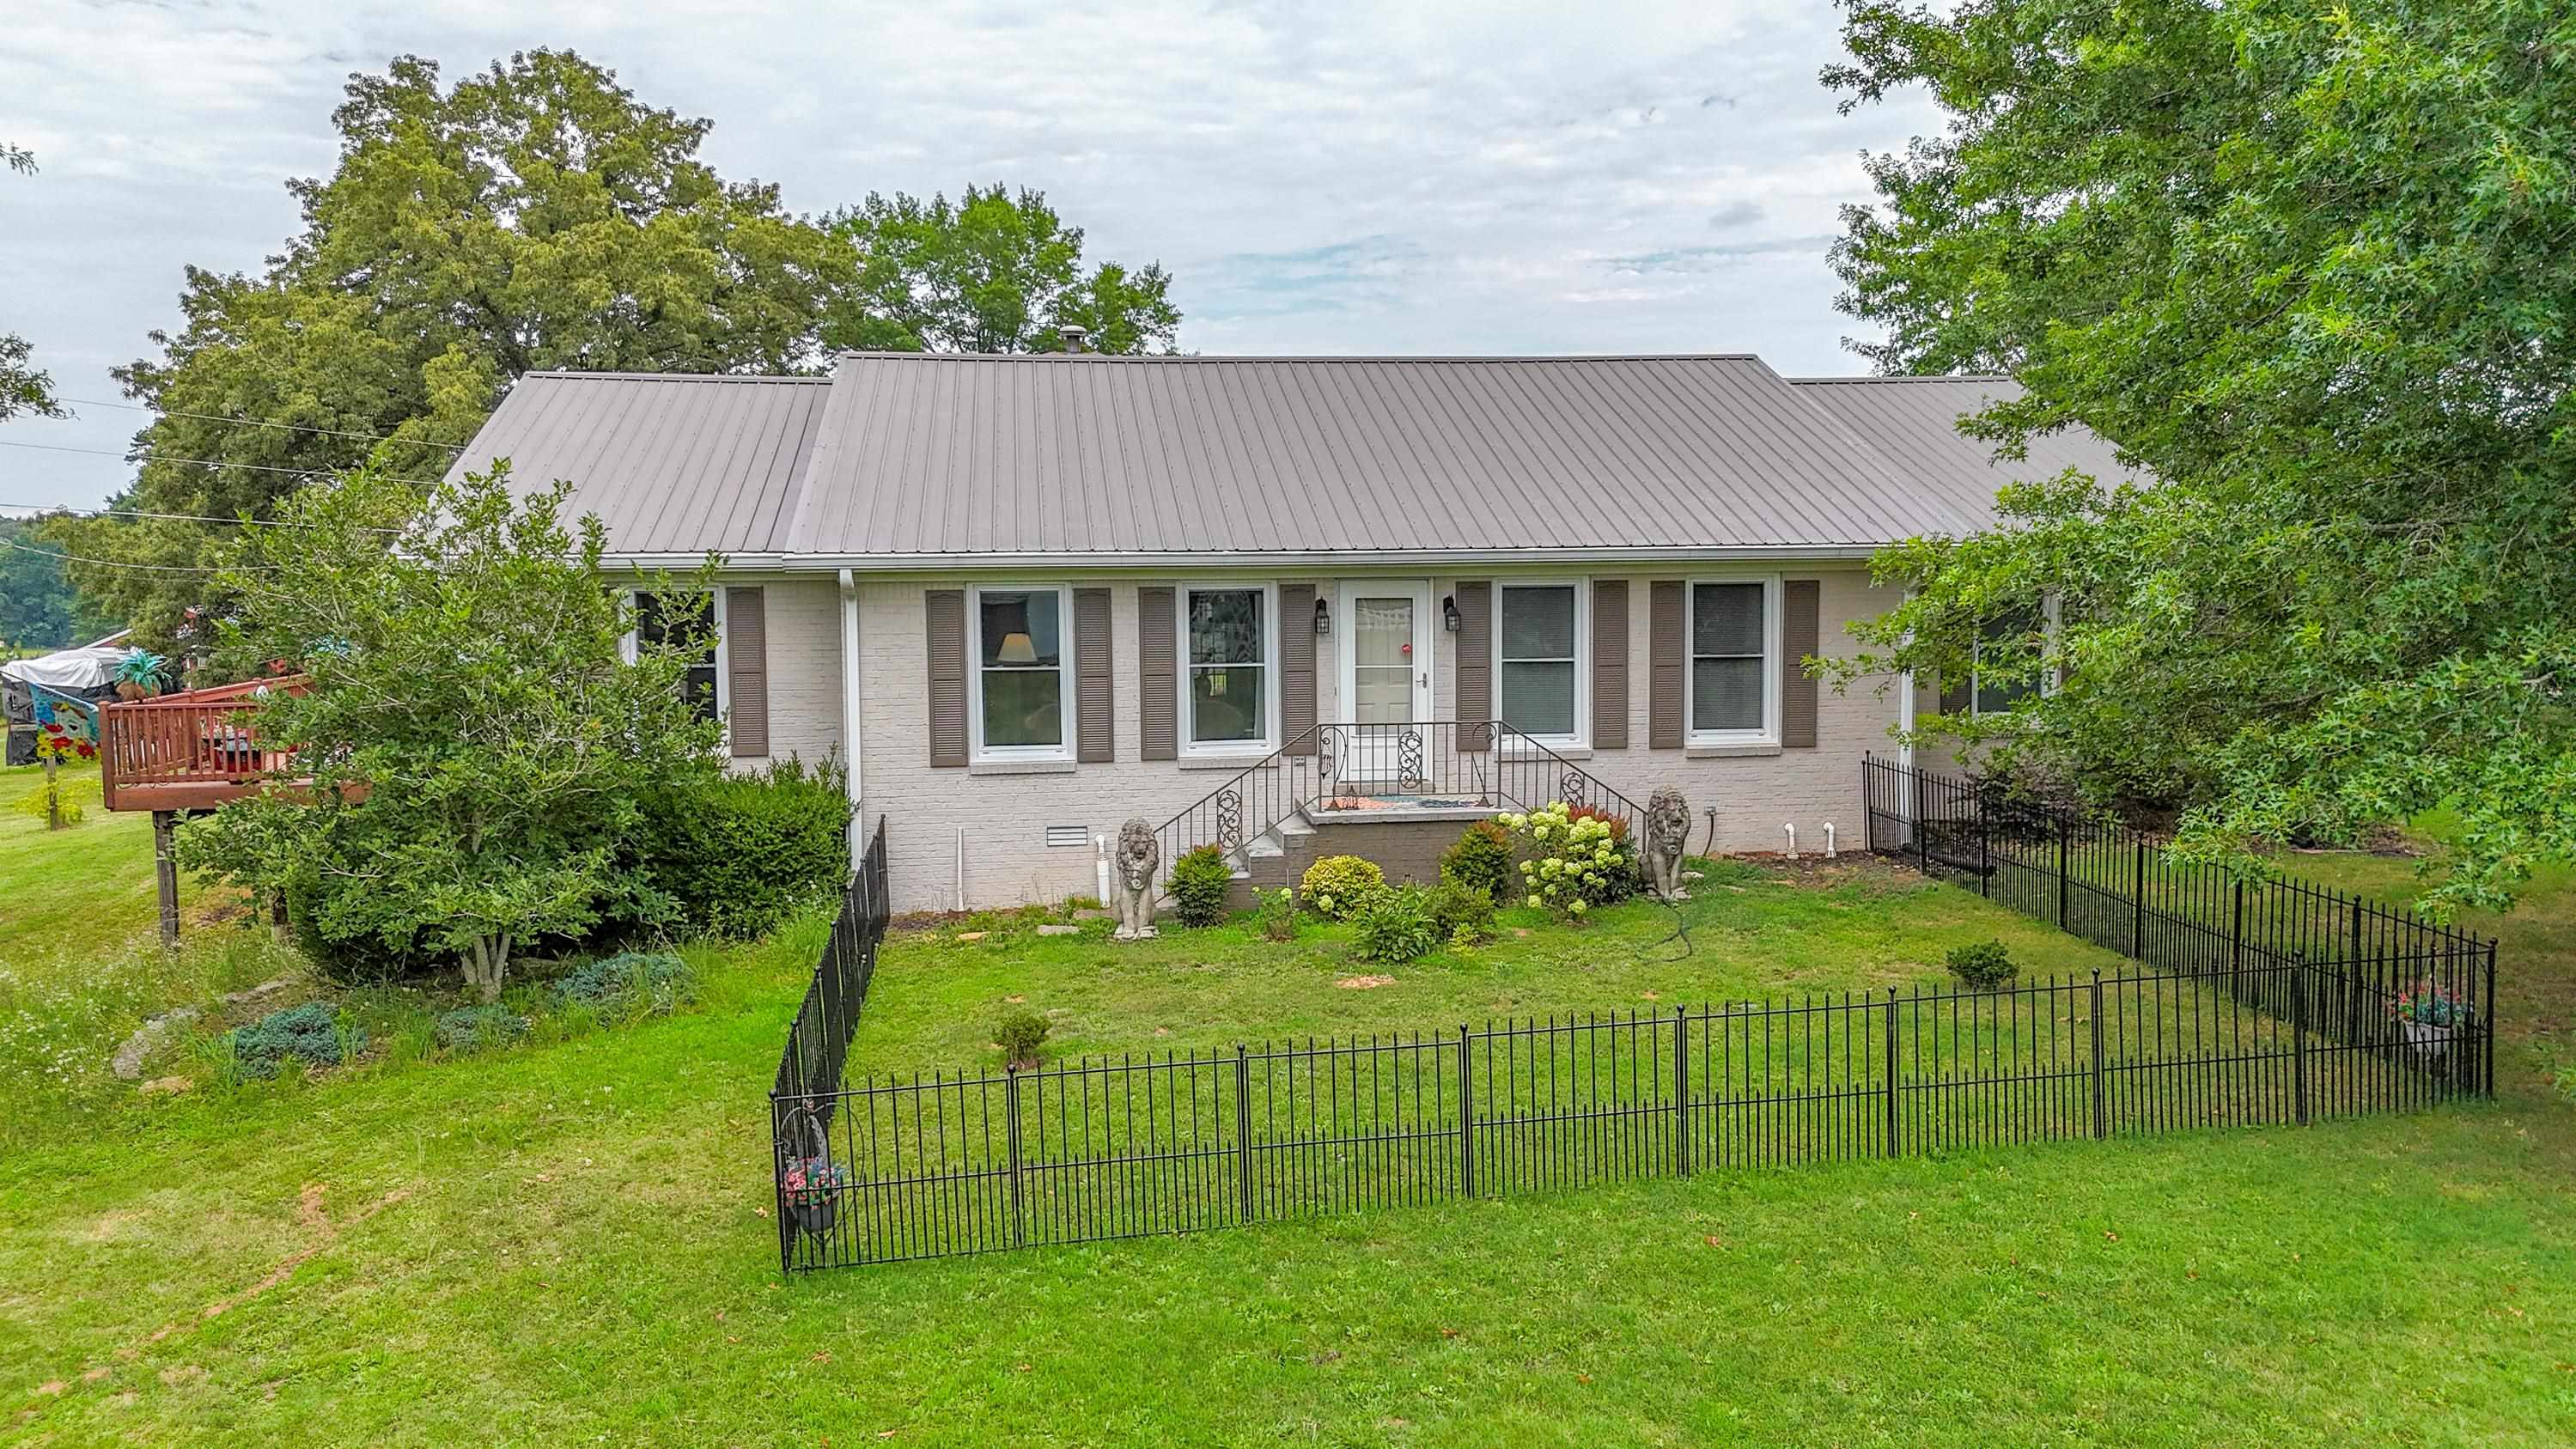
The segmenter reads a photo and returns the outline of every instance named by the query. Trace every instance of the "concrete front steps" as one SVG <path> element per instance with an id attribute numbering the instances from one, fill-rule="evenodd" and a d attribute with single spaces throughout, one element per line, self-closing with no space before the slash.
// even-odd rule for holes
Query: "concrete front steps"
<path id="1" fill-rule="evenodd" d="M 1469 823 L 1501 813 L 1498 808 L 1400 806 L 1383 809 L 1334 811 L 1307 806 L 1282 819 L 1272 830 L 1246 844 L 1236 855 L 1235 882 L 1228 905 L 1243 910 L 1254 906 L 1253 890 L 1278 890 L 1299 881 L 1315 860 L 1334 855 L 1355 855 L 1378 863 L 1390 883 L 1434 884 L 1439 880 L 1441 858 Z"/>

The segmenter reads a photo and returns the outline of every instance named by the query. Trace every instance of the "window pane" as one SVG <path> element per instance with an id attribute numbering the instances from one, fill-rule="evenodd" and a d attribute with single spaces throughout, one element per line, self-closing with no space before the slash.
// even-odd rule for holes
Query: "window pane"
<path id="1" fill-rule="evenodd" d="M 716 670 L 712 664 L 691 667 L 684 677 L 683 694 L 700 718 L 710 720 L 718 718 L 716 687 Z"/>
<path id="2" fill-rule="evenodd" d="M 1385 666 L 1410 670 L 1414 629 L 1414 599 L 1407 597 L 1362 597 L 1354 600 L 1354 660 L 1360 667 Z"/>
<path id="3" fill-rule="evenodd" d="M 1763 652 L 1763 585 L 1756 583 L 1695 584 L 1692 626 L 1694 655 L 1758 655 Z"/>
<path id="4" fill-rule="evenodd" d="M 1990 662 L 2002 663 L 2015 653 L 2038 657 L 2045 646 L 2041 637 L 2044 621 L 2038 611 L 2023 609 L 1986 623 L 1980 631 L 1975 708 L 1980 712 L 2005 712 L 2037 693 L 2037 680 L 2030 678 L 1988 680 L 1985 666 Z"/>
<path id="5" fill-rule="evenodd" d="M 1063 742 L 1061 673 L 1054 669 L 994 668 L 982 671 L 983 741 L 987 747 L 1060 746 Z"/>
<path id="6" fill-rule="evenodd" d="M 1571 659 L 1575 653 L 1575 594 L 1572 586 L 1553 587 L 1505 587 L 1502 592 L 1501 654 L 1506 659 Z"/>
<path id="7" fill-rule="evenodd" d="M 1194 742 L 1258 741 L 1264 737 L 1265 699 L 1264 669 L 1257 666 L 1233 666 L 1190 670 L 1190 738 Z"/>
<path id="8" fill-rule="evenodd" d="M 979 594 L 981 662 L 986 666 L 1055 667 L 1060 663 L 1059 595 L 1053 590 L 1034 591 L 985 591 Z"/>
<path id="9" fill-rule="evenodd" d="M 1570 736 L 1574 733 L 1576 680 L 1573 662 L 1539 663 L 1506 661 L 1502 668 L 1502 719 L 1505 724 L 1533 735 Z"/>
<path id="10" fill-rule="evenodd" d="M 1694 660 L 1692 667 L 1693 709 L 1690 728 L 1697 731 L 1730 730 L 1760 730 L 1764 725 L 1763 675 L 1765 662 L 1759 658 Z"/>
<path id="11" fill-rule="evenodd" d="M 1261 590 L 1228 590 L 1220 591 L 1193 591 L 1189 597 L 1189 661 L 1194 664 L 1260 664 L 1264 656 L 1262 608 L 1263 596 Z"/>
<path id="12" fill-rule="evenodd" d="M 655 645 L 668 643 L 684 647 L 694 645 L 693 656 L 712 666 L 716 649 L 716 634 L 712 612 L 712 598 L 703 594 L 665 598 L 659 594 L 639 593 L 636 597 L 637 614 L 636 629 L 638 643 Z"/>

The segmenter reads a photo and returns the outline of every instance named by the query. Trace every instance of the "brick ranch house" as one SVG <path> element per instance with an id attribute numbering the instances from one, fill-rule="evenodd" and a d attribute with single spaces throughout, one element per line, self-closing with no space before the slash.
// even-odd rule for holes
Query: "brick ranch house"
<path id="1" fill-rule="evenodd" d="M 1668 783 L 1691 799 L 1694 849 L 1820 848 L 1830 826 L 1858 846 L 1861 757 L 1930 700 L 1905 680 L 1838 693 L 1804 676 L 1801 659 L 1853 652 L 1847 625 L 1889 606 L 1866 562 L 1885 543 L 1987 526 L 1997 484 L 2076 468 L 2122 476 L 2111 446 L 2083 432 L 2035 440 L 2026 461 L 1999 462 L 1953 423 L 2015 385 L 2001 379 L 1784 379 L 1753 355 L 1567 358 L 1120 358 L 1054 356 L 844 354 L 828 378 L 544 373 L 522 378 L 455 466 L 465 472 L 508 458 L 519 487 L 569 480 L 572 511 L 602 518 L 613 565 L 684 570 L 719 554 L 723 572 L 700 684 L 739 765 L 840 753 L 859 812 L 890 819 L 896 909 L 999 905 L 1095 893 L 1100 843 L 1133 816 L 1158 827 L 1165 853 L 1217 842 L 1248 884 L 1278 884 L 1317 854 L 1348 850 L 1417 876 L 1465 818 L 1573 794 L 1629 810 Z"/>

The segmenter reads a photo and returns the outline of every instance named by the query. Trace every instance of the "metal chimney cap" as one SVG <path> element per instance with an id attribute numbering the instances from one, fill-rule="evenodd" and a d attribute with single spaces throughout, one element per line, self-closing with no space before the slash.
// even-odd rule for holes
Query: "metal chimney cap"
<path id="1" fill-rule="evenodd" d="M 1067 324 L 1060 327 L 1060 332 L 1066 351 L 1073 353 L 1086 352 L 1087 330 L 1084 326 Z"/>

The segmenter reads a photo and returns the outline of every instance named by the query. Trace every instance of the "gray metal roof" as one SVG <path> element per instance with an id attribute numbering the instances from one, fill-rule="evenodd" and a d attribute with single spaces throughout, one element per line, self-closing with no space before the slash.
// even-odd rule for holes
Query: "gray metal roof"
<path id="1" fill-rule="evenodd" d="M 1997 459 L 1991 444 L 1958 432 L 1957 421 L 1996 402 L 2022 397 L 2022 385 L 2007 377 L 1934 377 L 1792 378 L 1799 393 L 1839 419 L 1880 453 L 1903 464 L 1923 489 L 1939 493 L 1954 506 L 1991 521 L 1994 494 L 2001 483 L 2050 479 L 2072 466 L 2109 484 L 2144 477 L 2120 462 L 2110 442 L 2080 426 L 2029 439 L 2025 459 Z"/>
<path id="2" fill-rule="evenodd" d="M 523 377 L 457 465 L 461 471 L 506 455 L 522 488 L 570 479 L 573 511 L 599 513 L 618 555 L 752 554 L 842 563 L 1406 554 L 1546 557 L 1555 551 L 1856 551 L 1920 533 L 1967 533 L 1989 522 L 1994 484 L 2076 463 L 2118 471 L 2092 435 L 2035 440 L 2028 469 L 1993 463 L 1950 424 L 2008 383 L 1982 379 L 1789 383 L 1753 356 L 1545 358 L 1141 358 L 846 354 L 830 379 L 544 373 Z"/>
<path id="3" fill-rule="evenodd" d="M 597 513 L 615 553 L 767 552 L 782 539 L 831 388 L 827 378 L 543 372 L 522 377 L 449 472 L 482 471 L 496 458 L 511 459 L 513 489 L 523 493 L 562 479 L 575 485 L 565 516 Z"/>

